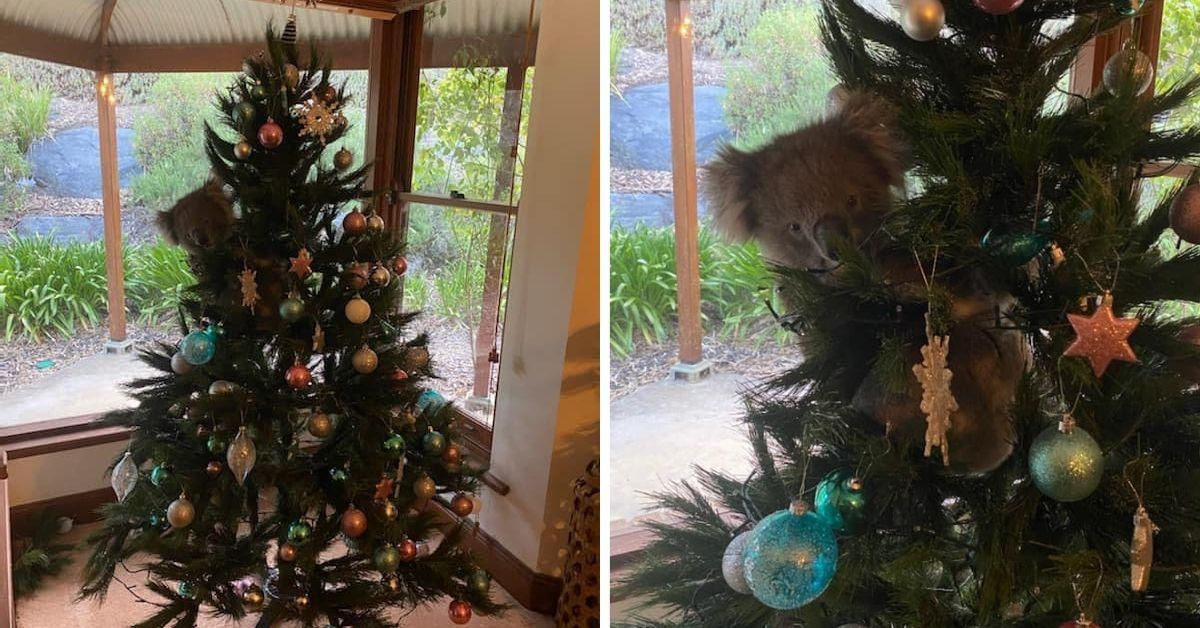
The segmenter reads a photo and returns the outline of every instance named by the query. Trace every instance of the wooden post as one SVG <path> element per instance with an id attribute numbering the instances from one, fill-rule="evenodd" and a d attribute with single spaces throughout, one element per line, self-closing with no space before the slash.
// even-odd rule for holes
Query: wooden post
<path id="1" fill-rule="evenodd" d="M 474 376 L 472 400 L 482 405 L 488 401 L 493 370 L 493 365 L 489 358 L 496 341 L 496 323 L 501 301 L 503 272 L 511 217 L 505 214 L 493 213 L 490 220 L 480 314 L 480 321 L 475 340 L 474 353 Z M 516 162 L 526 67 L 514 66 L 507 69 L 499 142 L 503 153 L 495 175 L 493 201 L 506 201 L 510 196 Z"/>
<path id="2" fill-rule="evenodd" d="M 109 339 L 105 349 L 110 352 L 122 352 L 128 350 L 122 248 L 120 188 L 116 131 L 116 102 L 115 87 L 111 72 L 97 72 L 95 86 L 98 117 L 103 206 L 103 217 L 107 286 L 107 304 L 109 320 Z"/>
<path id="3" fill-rule="evenodd" d="M 694 104 L 692 27 L 690 0 L 665 0 L 669 82 L 675 241 L 678 305 L 679 360 L 682 366 L 695 366 L 702 364 L 698 242 L 697 180 Z"/>
<path id="4" fill-rule="evenodd" d="M 6 628 L 15 627 L 15 613 L 14 594 L 11 576 L 13 563 L 12 538 L 8 484 L 7 454 L 4 450 L 0 450 L 0 559 L 3 563 L 4 572 L 0 579 L 0 626 Z"/>

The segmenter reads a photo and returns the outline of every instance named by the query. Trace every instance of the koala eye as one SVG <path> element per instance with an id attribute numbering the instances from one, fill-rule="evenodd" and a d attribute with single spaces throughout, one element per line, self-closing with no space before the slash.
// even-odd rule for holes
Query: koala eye
<path id="1" fill-rule="evenodd" d="M 788 229 L 793 232 L 798 232 L 802 230 L 802 224 L 794 222 L 788 224 Z"/>
<path id="2" fill-rule="evenodd" d="M 851 210 L 857 209 L 859 206 L 859 198 L 855 195 L 850 195 L 847 200 L 847 208 Z"/>

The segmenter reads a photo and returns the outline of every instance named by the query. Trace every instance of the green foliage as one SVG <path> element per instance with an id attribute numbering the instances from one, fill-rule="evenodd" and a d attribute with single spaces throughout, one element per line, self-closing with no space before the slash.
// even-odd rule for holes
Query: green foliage
<path id="1" fill-rule="evenodd" d="M 640 342 L 651 346 L 664 342 L 672 336 L 677 310 L 674 231 L 670 227 L 654 228 L 638 225 L 631 229 L 613 229 L 610 242 L 610 346 L 617 356 L 628 356 Z M 736 245 L 723 242 L 710 228 L 704 227 L 699 234 L 702 315 L 708 330 L 725 336 L 750 337 L 767 330 L 764 324 L 767 312 L 764 303 L 773 280 L 754 244 Z"/>
<path id="2" fill-rule="evenodd" d="M 46 88 L 56 96 L 78 101 L 90 102 L 95 98 L 94 85 L 95 75 L 93 71 L 15 55 L 0 53 L 0 73 L 6 72 L 28 83 Z M 114 77 L 121 104 L 139 104 L 145 101 L 149 90 L 161 75 L 157 74 L 119 74 Z"/>
<path id="3" fill-rule="evenodd" d="M 0 217 L 21 207 L 24 201 L 24 190 L 17 183 L 21 178 L 29 176 L 29 167 L 15 140 L 0 137 Z"/>
<path id="4" fill-rule="evenodd" d="M 16 539 L 17 554 L 13 560 L 12 569 L 13 591 L 18 598 L 27 596 L 37 590 L 47 578 L 57 575 L 71 562 L 70 552 L 74 549 L 74 545 L 54 542 L 59 534 L 57 516 L 51 509 L 47 508 L 41 511 L 35 521 L 33 535 L 29 537 Z"/>
<path id="5" fill-rule="evenodd" d="M 1160 41 L 1160 49 L 1156 80 L 1160 90 L 1168 86 L 1178 84 L 1200 74 L 1200 5 L 1190 2 L 1164 2 L 1163 7 L 1162 27 Z M 1169 119 L 1172 124 L 1178 126 L 1191 126 L 1200 122 L 1200 107 L 1195 102 L 1171 112 Z"/>
<path id="6" fill-rule="evenodd" d="M 47 337 L 71 337 L 79 328 L 97 325 L 105 315 L 107 299 L 105 256 L 102 242 L 60 244 L 48 237 L 22 238 L 14 237 L 0 248 L 0 327 L 7 342 L 19 336 L 38 341 Z M 194 282 L 181 249 L 163 244 L 130 246 L 125 249 L 126 281 L 128 307 L 140 320 L 154 322 L 175 311 L 180 290 Z"/>
<path id="7" fill-rule="evenodd" d="M 692 3 L 695 48 L 703 55 L 722 56 L 733 53 L 754 27 L 762 14 L 772 9 L 793 4 L 792 0 L 712 0 L 714 1 Z M 655 0 L 622 0 L 611 4 L 611 20 L 613 31 L 622 31 L 631 45 L 652 50 L 665 50 L 665 10 L 663 2 Z"/>
<path id="8" fill-rule="evenodd" d="M 728 89 L 723 105 L 725 116 L 739 147 L 754 148 L 811 120 L 823 112 L 828 91 L 836 84 L 820 45 L 818 11 L 810 4 L 772 10 L 764 14 L 737 50 L 742 62 L 731 65 L 727 78 Z"/>
<path id="9" fill-rule="evenodd" d="M 626 45 L 625 37 L 619 29 L 613 28 L 610 33 L 610 52 L 609 56 L 610 80 L 610 92 L 619 96 L 621 91 L 617 85 L 617 78 L 619 74 L 619 67 L 622 55 Z"/>
<path id="10" fill-rule="evenodd" d="M 15 140 L 19 151 L 24 154 L 33 142 L 45 134 L 50 112 L 51 94 L 50 89 L 14 77 L 6 72 L 0 72 L 0 137 L 7 137 Z"/>

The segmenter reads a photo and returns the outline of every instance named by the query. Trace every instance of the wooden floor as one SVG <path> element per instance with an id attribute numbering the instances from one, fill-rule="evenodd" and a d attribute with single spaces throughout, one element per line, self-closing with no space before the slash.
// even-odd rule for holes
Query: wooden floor
<path id="1" fill-rule="evenodd" d="M 81 567 L 86 558 L 84 550 L 76 551 L 71 565 L 55 579 L 48 582 L 31 596 L 17 600 L 17 628 L 124 628 L 136 623 L 151 614 L 151 608 L 138 602 L 121 584 L 114 582 L 103 604 L 75 601 L 80 579 Z M 500 618 L 475 618 L 467 625 L 477 628 L 551 628 L 554 624 L 552 618 L 529 611 L 517 605 L 506 592 L 494 584 L 494 595 L 499 601 L 510 604 L 513 608 Z M 447 617 L 448 599 L 437 605 L 418 609 L 410 613 L 398 608 L 393 617 L 402 626 L 418 628 L 449 628 L 455 625 Z M 239 623 L 202 617 L 198 625 L 206 628 L 254 626 L 256 617 Z M 64 538 L 65 542 L 80 543 L 96 524 L 79 527 Z M 123 574 L 122 579 L 130 585 L 139 584 L 140 574 Z"/>

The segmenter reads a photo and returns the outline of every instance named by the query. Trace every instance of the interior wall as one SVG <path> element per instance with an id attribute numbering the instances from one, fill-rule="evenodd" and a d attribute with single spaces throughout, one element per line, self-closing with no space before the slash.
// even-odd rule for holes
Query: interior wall
<path id="1" fill-rule="evenodd" d="M 127 442 L 121 441 L 83 448 L 12 460 L 8 464 L 9 477 L 8 486 L 10 503 L 15 506 L 74 494 L 83 493 L 110 486 L 107 468 L 127 446 Z"/>
<path id="2" fill-rule="evenodd" d="M 512 488 L 507 496 L 490 495 L 480 517 L 481 526 L 520 560 L 540 573 L 558 574 L 572 484 L 599 448 L 599 196 L 600 18 L 599 3 L 576 0 L 546 0 L 542 8 L 527 144 L 524 185 L 516 231 L 501 362 L 491 465 L 493 472 Z"/>

